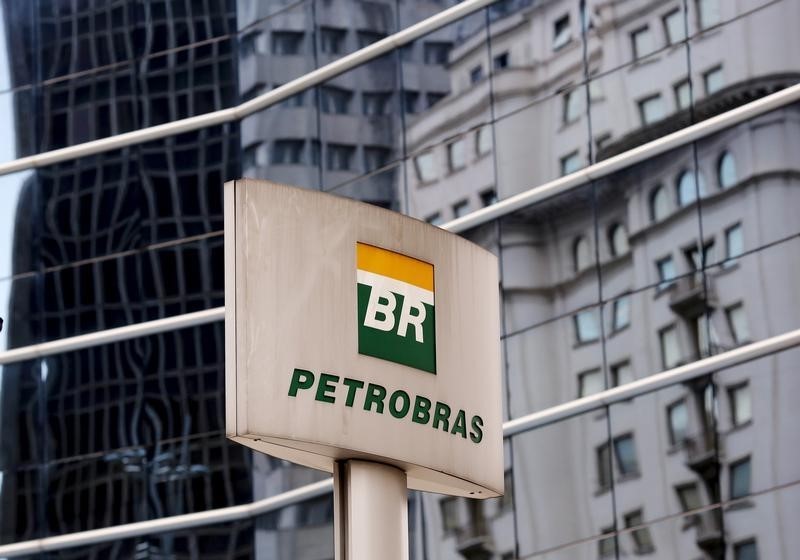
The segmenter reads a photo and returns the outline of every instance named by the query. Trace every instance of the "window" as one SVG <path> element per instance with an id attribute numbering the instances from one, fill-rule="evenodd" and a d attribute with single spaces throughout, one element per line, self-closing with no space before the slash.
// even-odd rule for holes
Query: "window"
<path id="1" fill-rule="evenodd" d="M 676 44 L 686 38 L 684 21 L 682 13 L 680 9 L 677 9 L 664 16 L 663 22 L 668 45 Z"/>
<path id="2" fill-rule="evenodd" d="M 276 55 L 292 55 L 301 54 L 303 46 L 304 36 L 304 32 L 282 31 L 272 31 L 272 52 Z"/>
<path id="3" fill-rule="evenodd" d="M 641 121 L 644 126 L 660 120 L 664 118 L 665 114 L 664 106 L 660 94 L 657 94 L 639 101 L 639 109 Z"/>
<path id="4" fill-rule="evenodd" d="M 444 98 L 446 95 L 442 93 L 426 93 L 427 104 L 427 108 L 431 108 Z"/>
<path id="5" fill-rule="evenodd" d="M 722 89 L 725 86 L 723 72 L 721 67 L 717 67 L 704 73 L 703 77 L 706 94 L 710 95 Z"/>
<path id="6" fill-rule="evenodd" d="M 386 37 L 385 33 L 363 30 L 357 32 L 359 48 L 363 48 L 369 45 L 379 41 Z"/>
<path id="7" fill-rule="evenodd" d="M 262 164 L 260 156 L 262 143 L 260 142 L 255 142 L 245 147 L 242 152 L 242 167 L 244 171 L 252 170 Z"/>
<path id="8" fill-rule="evenodd" d="M 255 84 L 250 88 L 246 91 L 241 94 L 242 101 L 246 101 L 252 99 L 256 97 L 265 91 L 266 87 L 267 86 L 263 83 L 260 82 Z"/>
<path id="9" fill-rule="evenodd" d="M 676 487 L 676 491 L 681 508 L 683 512 L 691 511 L 700 508 L 702 505 L 698 488 L 696 482 L 682 485 Z"/>
<path id="10" fill-rule="evenodd" d="M 598 553 L 600 558 L 615 557 L 616 555 L 616 541 L 614 535 L 602 538 L 598 542 Z M 610 534 L 614 532 L 613 527 L 609 527 L 601 530 L 601 534 Z"/>
<path id="11" fill-rule="evenodd" d="M 243 57 L 247 57 L 259 53 L 263 53 L 263 49 L 262 45 L 263 39 L 263 30 L 255 30 L 242 36 L 240 43 L 240 52 Z"/>
<path id="12" fill-rule="evenodd" d="M 743 241 L 743 234 L 741 224 L 736 224 L 726 230 L 725 234 L 726 242 L 726 265 L 730 265 L 735 263 L 735 259 L 743 254 L 744 250 Z"/>
<path id="13" fill-rule="evenodd" d="M 642 509 L 637 511 L 624 515 L 624 519 L 626 528 L 640 527 L 634 530 L 630 533 L 634 546 L 634 553 L 641 554 L 651 553 L 654 549 L 651 536 L 648 527 L 641 527 L 643 525 L 643 518 Z"/>
<path id="14" fill-rule="evenodd" d="M 333 500 L 328 496 L 305 501 L 298 505 L 298 523 L 301 527 L 325 525 L 333 520 Z"/>
<path id="15" fill-rule="evenodd" d="M 612 469 L 610 451 L 609 445 L 607 443 L 600 446 L 596 449 L 598 484 L 598 486 L 601 490 L 610 488 L 612 477 Z"/>
<path id="16" fill-rule="evenodd" d="M 721 15 L 719 11 L 719 0 L 697 0 L 698 13 L 699 19 L 699 25 L 701 29 L 705 29 L 720 23 L 721 19 Z"/>
<path id="17" fill-rule="evenodd" d="M 483 77 L 483 71 L 482 66 L 475 66 L 470 72 L 470 83 L 474 84 L 480 81 Z"/>
<path id="18" fill-rule="evenodd" d="M 615 332 L 621 330 L 630 324 L 630 296 L 624 296 L 617 299 L 613 302 L 612 331 Z"/>
<path id="19" fill-rule="evenodd" d="M 678 202 L 681 207 L 686 206 L 696 201 L 699 193 L 701 197 L 705 195 L 705 188 L 704 181 L 698 172 L 699 180 L 699 189 L 698 186 L 698 181 L 696 181 L 694 172 L 689 170 L 684 170 L 679 176 L 677 185 L 678 191 Z"/>
<path id="20" fill-rule="evenodd" d="M 498 55 L 494 57 L 493 62 L 493 68 L 496 70 L 507 68 L 509 64 L 509 53 L 505 52 Z"/>
<path id="21" fill-rule="evenodd" d="M 349 112 L 349 106 L 352 96 L 352 92 L 341 88 L 330 86 L 323 86 L 321 89 L 321 104 L 322 112 L 333 114 L 345 114 Z"/>
<path id="22" fill-rule="evenodd" d="M 452 43 L 446 42 L 428 42 L 424 44 L 424 63 L 430 65 L 443 65 L 447 64 L 450 51 L 452 47 Z"/>
<path id="23" fill-rule="evenodd" d="M 579 389 L 578 396 L 583 397 L 603 391 L 605 389 L 605 385 L 602 372 L 600 369 L 596 369 L 579 374 Z"/>
<path id="24" fill-rule="evenodd" d="M 751 464 L 749 456 L 730 465 L 730 498 L 735 499 L 744 497 L 750 494 L 751 490 Z"/>
<path id="25" fill-rule="evenodd" d="M 650 199 L 650 214 L 652 222 L 659 221 L 665 218 L 669 212 L 669 199 L 665 190 L 662 186 L 658 186 L 651 192 Z"/>
<path id="26" fill-rule="evenodd" d="M 667 407 L 667 412 L 669 433 L 669 437 L 671 445 L 680 445 L 686 440 L 689 434 L 688 431 L 689 426 L 688 411 L 685 399 L 681 399 Z"/>
<path id="27" fill-rule="evenodd" d="M 465 200 L 462 200 L 453 205 L 453 213 L 455 218 L 459 218 L 469 213 L 470 208 L 469 201 Z"/>
<path id="28" fill-rule="evenodd" d="M 304 144 L 303 140 L 277 140 L 273 143 L 272 150 L 272 164 L 301 164 Z"/>
<path id="29" fill-rule="evenodd" d="M 585 343 L 595 341 L 599 339 L 599 325 L 597 308 L 580 312 L 573 316 L 576 334 L 576 339 L 578 343 Z"/>
<path id="30" fill-rule="evenodd" d="M 608 236 L 610 251 L 611 255 L 615 257 L 623 255 L 629 251 L 628 238 L 624 225 L 620 224 L 613 224 L 608 231 Z"/>
<path id="31" fill-rule="evenodd" d="M 592 260 L 588 242 L 584 236 L 580 236 L 573 242 L 573 266 L 575 272 L 579 272 L 587 268 L 592 264 Z"/>
<path id="32" fill-rule="evenodd" d="M 628 361 L 611 366 L 611 382 L 613 387 L 615 387 L 629 383 L 635 380 L 633 371 Z"/>
<path id="33" fill-rule="evenodd" d="M 736 344 L 742 344 L 750 340 L 749 328 L 743 306 L 740 302 L 739 304 L 729 307 L 725 311 L 732 338 Z"/>
<path id="34" fill-rule="evenodd" d="M 752 539 L 750 540 L 734 544 L 734 560 L 758 560 L 756 541 Z"/>
<path id="35" fill-rule="evenodd" d="M 691 104 L 691 90 L 689 80 L 684 80 L 674 86 L 676 105 L 679 110 L 688 108 Z"/>
<path id="36" fill-rule="evenodd" d="M 638 474 L 638 464 L 636 454 L 636 449 L 634 439 L 632 434 L 620 436 L 613 440 L 614 446 L 614 452 L 619 472 L 622 476 Z"/>
<path id="37" fill-rule="evenodd" d="M 676 327 L 673 325 L 664 329 L 659 332 L 659 338 L 661 354 L 662 364 L 663 369 L 670 369 L 676 366 L 680 363 L 680 352 Z"/>
<path id="38" fill-rule="evenodd" d="M 425 183 L 434 181 L 436 179 L 435 162 L 433 152 L 427 152 L 414 158 L 414 162 L 417 176 L 420 182 Z"/>
<path id="39" fill-rule="evenodd" d="M 585 99 L 585 92 L 584 88 L 580 87 L 565 93 L 563 97 L 563 105 L 562 120 L 564 124 L 567 124 L 576 121 L 584 111 Z"/>
<path id="40" fill-rule="evenodd" d="M 450 172 L 456 171 L 465 167 L 466 163 L 466 150 L 464 137 L 454 141 L 447 145 L 448 163 L 448 167 Z"/>
<path id="41" fill-rule="evenodd" d="M 456 530 L 459 526 L 458 517 L 458 498 L 453 496 L 452 496 L 442 498 L 439 503 L 442 520 L 442 528 L 445 533 L 450 533 Z"/>
<path id="42" fill-rule="evenodd" d="M 640 59 L 654 51 L 654 43 L 651 31 L 647 25 L 631 33 L 631 38 L 634 60 Z"/>
<path id="43" fill-rule="evenodd" d="M 364 168 L 365 172 L 370 172 L 380 168 L 386 165 L 390 158 L 390 149 L 382 147 L 369 146 L 364 148 Z"/>
<path id="44" fill-rule="evenodd" d="M 432 225 L 440 225 L 443 221 L 440 213 L 438 212 L 437 212 L 425 218 L 426 222 Z"/>
<path id="45" fill-rule="evenodd" d="M 479 155 L 483 155 L 488 153 L 492 150 L 493 142 L 491 125 L 486 125 L 477 131 L 476 136 L 476 153 Z"/>
<path id="46" fill-rule="evenodd" d="M 737 176 L 735 160 L 731 152 L 725 151 L 720 158 L 718 166 L 718 179 L 719 185 L 723 190 L 734 186 L 737 182 Z"/>
<path id="47" fill-rule="evenodd" d="M 729 398 L 731 410 L 731 419 L 734 426 L 740 426 L 752 420 L 752 404 L 749 384 L 746 383 L 737 385 L 728 389 Z"/>
<path id="48" fill-rule="evenodd" d="M 364 115 L 372 116 L 379 115 L 386 115 L 388 112 L 389 104 L 391 97 L 391 93 L 384 92 L 378 93 L 365 93 L 362 94 L 362 110 Z"/>
<path id="49" fill-rule="evenodd" d="M 334 171 L 347 171 L 352 170 L 352 161 L 355 150 L 353 146 L 338 144 L 328 144 L 327 151 L 327 169 Z"/>
<path id="50" fill-rule="evenodd" d="M 297 93 L 287 98 L 280 102 L 280 106 L 284 108 L 290 108 L 303 107 L 305 99 L 305 94 L 308 92 L 312 97 L 312 105 L 315 104 L 315 97 L 316 90 L 312 89 L 311 90 L 303 91 Z M 273 86 L 276 88 L 281 86 L 277 85 Z"/>
<path id="51" fill-rule="evenodd" d="M 581 168 L 581 162 L 578 150 L 565 156 L 560 159 L 560 170 L 562 176 L 567 175 L 576 171 Z"/>
<path id="52" fill-rule="evenodd" d="M 346 30 L 328 27 L 320 27 L 320 49 L 322 53 L 331 54 L 341 54 L 344 50 L 344 45 L 346 37 Z"/>
<path id="53" fill-rule="evenodd" d="M 671 256 L 668 256 L 657 261 L 656 263 L 659 281 L 658 290 L 663 290 L 671 286 L 674 282 L 676 275 L 674 262 Z"/>
<path id="54" fill-rule="evenodd" d="M 685 254 L 688 262 L 693 271 L 699 271 L 708 266 L 715 261 L 714 252 L 714 242 L 710 241 L 703 246 L 702 256 L 699 249 L 699 248 L 695 245 L 685 250 Z"/>
<path id="55" fill-rule="evenodd" d="M 489 189 L 480 193 L 480 197 L 481 201 L 483 207 L 486 207 L 496 203 L 498 201 L 497 194 L 495 189 Z"/>
<path id="56" fill-rule="evenodd" d="M 554 50 L 558 50 L 571 41 L 571 33 L 569 15 L 567 14 L 555 21 L 554 26 L 554 36 L 552 45 Z"/>
<path id="57" fill-rule="evenodd" d="M 719 348 L 719 340 L 713 324 L 709 319 L 708 313 L 702 313 L 695 318 L 695 330 L 697 346 L 697 355 L 703 357 L 710 355 L 713 348 Z"/>
<path id="58" fill-rule="evenodd" d="M 404 105 L 404 109 L 407 114 L 412 114 L 416 112 L 417 100 L 419 96 L 418 92 L 409 91 L 405 91 L 403 95 Z"/>

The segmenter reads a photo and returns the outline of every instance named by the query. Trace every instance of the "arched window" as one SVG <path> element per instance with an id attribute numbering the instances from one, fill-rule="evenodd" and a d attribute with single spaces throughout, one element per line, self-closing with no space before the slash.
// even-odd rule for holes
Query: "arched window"
<path id="1" fill-rule="evenodd" d="M 669 202 L 667 194 L 664 188 L 659 185 L 651 192 L 650 199 L 650 216 L 652 221 L 659 221 L 665 218 L 669 211 Z"/>
<path id="2" fill-rule="evenodd" d="M 573 247 L 573 259 L 574 269 L 577 273 L 591 265 L 591 257 L 588 242 L 585 237 L 581 236 L 575 240 Z"/>
<path id="3" fill-rule="evenodd" d="M 701 197 L 705 195 L 706 191 L 703 178 L 698 172 L 697 176 L 699 177 L 699 190 L 695 178 L 695 173 L 689 170 L 684 170 L 679 176 L 677 185 L 678 189 L 678 202 L 681 207 L 686 206 L 696 201 L 698 196 L 698 190 Z"/>
<path id="4" fill-rule="evenodd" d="M 624 225 L 618 223 L 611 226 L 608 231 L 608 236 L 610 251 L 611 255 L 615 257 L 626 254 L 629 250 L 628 237 Z"/>
<path id="5" fill-rule="evenodd" d="M 725 151 L 720 158 L 718 168 L 718 179 L 720 187 L 723 189 L 729 188 L 737 183 L 737 176 L 735 159 L 730 152 Z"/>

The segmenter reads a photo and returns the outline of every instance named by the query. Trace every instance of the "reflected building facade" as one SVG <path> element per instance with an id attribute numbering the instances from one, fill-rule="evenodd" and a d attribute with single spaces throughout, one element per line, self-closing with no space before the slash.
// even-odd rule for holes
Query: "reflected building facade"
<path id="1" fill-rule="evenodd" d="M 439 225 L 800 82 L 794 23 L 800 20 L 800 5 L 791 1 L 503 0 L 281 103 L 229 125 L 216 126 L 38 169 L 26 179 L 18 205 L 8 322 L 10 348 L 223 305 L 221 183 L 243 174 L 359 198 Z M 779 108 L 540 201 L 463 234 L 500 258 L 506 419 L 517 418 L 798 328 L 800 269 L 800 169 L 793 151 L 800 132 L 800 105 Z M 411 557 L 433 559 L 792 558 L 800 543 L 791 526 L 800 508 L 800 457 L 794 444 L 798 413 L 800 350 L 788 350 L 505 439 L 507 496 L 488 502 L 410 493 Z M 322 479 L 322 475 L 224 443 L 222 324 L 215 323 L 2 367 L 1 543 L 248 503 Z M 158 0 L 63 3 L 3 3 L 7 44 L 20 53 L 10 69 L 17 113 L 18 154 L 46 151 L 242 103 L 447 8 L 449 3 L 414 1 L 195 2 Z M 72 557 L 332 558 L 332 500 L 324 496 L 240 522 L 141 537 L 60 553 Z"/>

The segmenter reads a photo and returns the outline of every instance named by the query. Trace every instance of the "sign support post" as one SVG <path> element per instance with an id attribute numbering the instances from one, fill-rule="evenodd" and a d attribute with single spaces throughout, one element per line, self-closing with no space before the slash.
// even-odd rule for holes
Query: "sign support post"
<path id="1" fill-rule="evenodd" d="M 335 560 L 409 560 L 408 528 L 407 481 L 405 472 L 393 466 L 361 460 L 336 461 L 334 469 L 334 492 Z"/>

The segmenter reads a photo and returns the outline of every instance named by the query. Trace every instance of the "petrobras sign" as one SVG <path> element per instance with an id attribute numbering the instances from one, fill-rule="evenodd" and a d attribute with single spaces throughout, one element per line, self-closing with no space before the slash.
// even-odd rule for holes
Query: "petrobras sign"
<path id="1" fill-rule="evenodd" d="M 363 459 L 392 464 L 405 470 L 410 488 L 475 497 L 493 497 L 503 493 L 503 466 L 497 262 L 492 254 L 458 236 L 405 216 L 353 200 L 246 178 L 225 184 L 226 352 L 226 429 L 229 438 L 271 455 L 332 473 L 335 460 Z"/>

